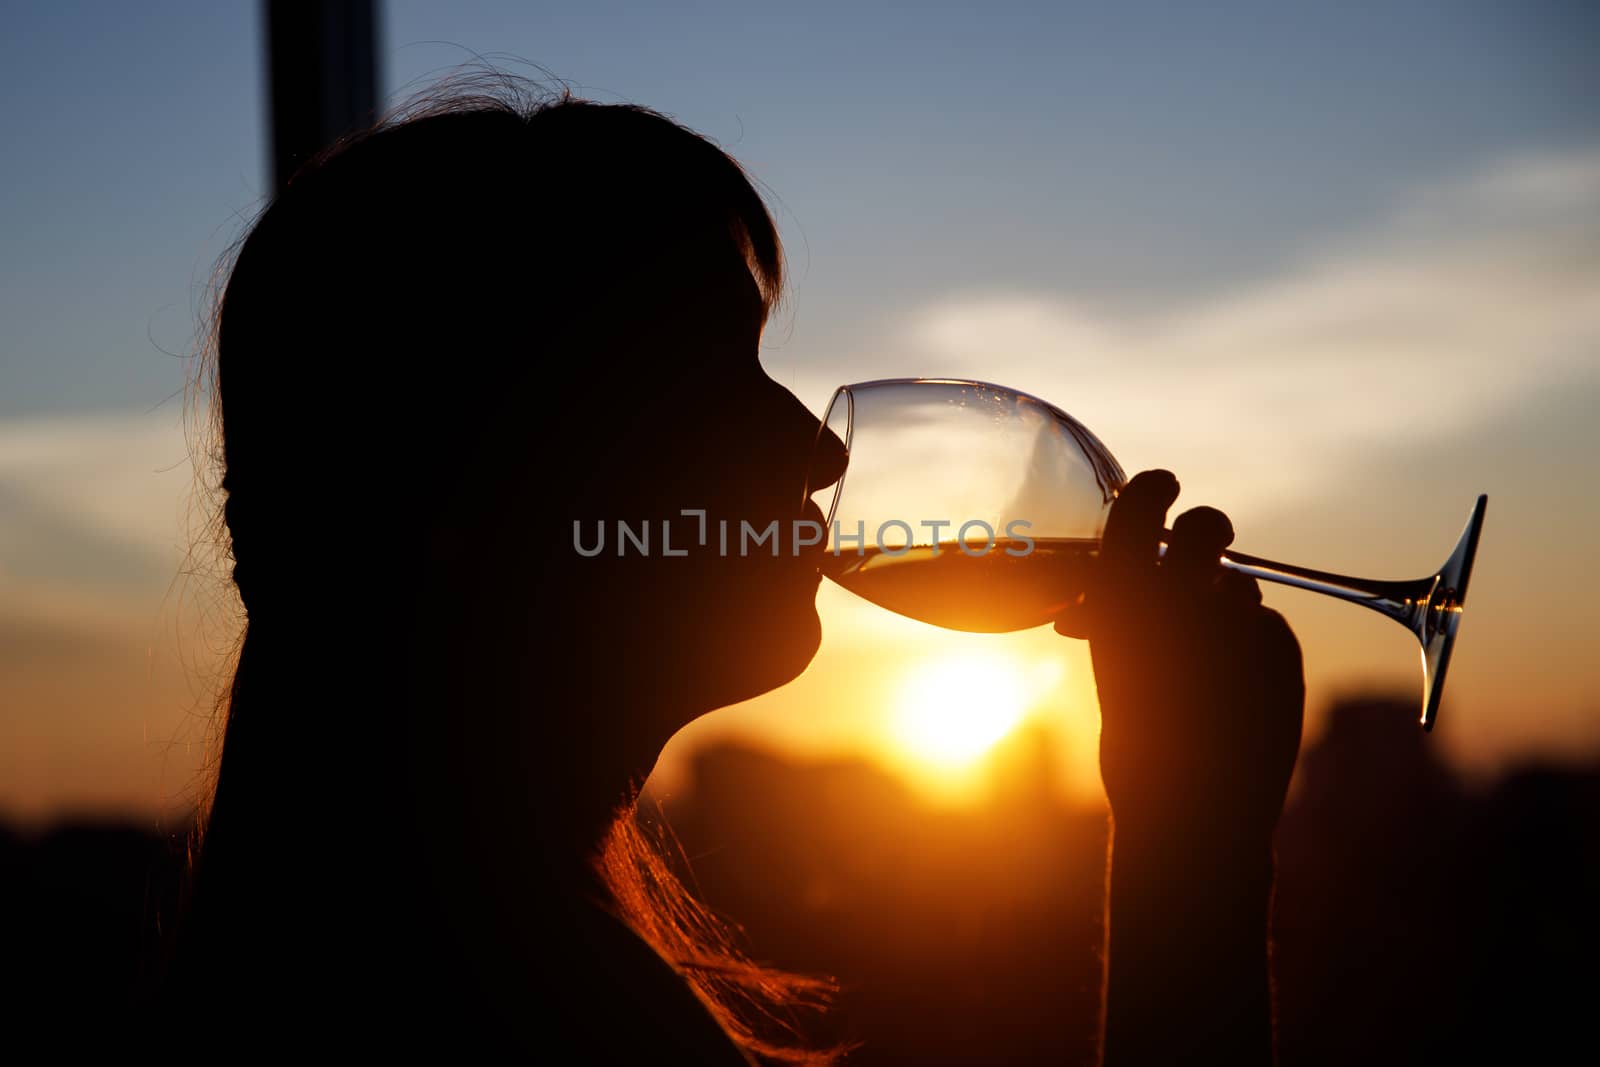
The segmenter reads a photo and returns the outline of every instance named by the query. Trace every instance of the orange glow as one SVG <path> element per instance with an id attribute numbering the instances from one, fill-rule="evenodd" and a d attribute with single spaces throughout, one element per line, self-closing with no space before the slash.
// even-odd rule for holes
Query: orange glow
<path id="1" fill-rule="evenodd" d="M 1021 664 L 1010 657 L 995 655 L 961 655 L 925 661 L 912 669 L 902 686 L 890 728 L 897 747 L 933 770 L 958 770 L 970 767 L 1024 718 L 1030 703 L 1029 683 Z"/>

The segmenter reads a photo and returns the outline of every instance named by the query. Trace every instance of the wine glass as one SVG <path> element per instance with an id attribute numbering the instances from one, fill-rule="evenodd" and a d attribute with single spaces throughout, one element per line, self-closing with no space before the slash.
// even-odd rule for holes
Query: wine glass
<path id="1" fill-rule="evenodd" d="M 1006 632 L 1043 624 L 1081 597 L 1109 512 L 1127 477 L 1109 451 L 1086 427 L 1056 407 L 1028 394 L 983 382 L 947 379 L 888 379 L 843 386 L 835 392 L 819 432 L 842 440 L 848 456 L 845 474 L 829 486 L 805 486 L 828 518 L 823 573 L 841 586 L 888 609 L 941 627 L 978 632 Z M 1405 582 L 1356 578 L 1267 560 L 1228 548 L 1220 564 L 1246 574 L 1364 605 L 1407 627 L 1421 645 L 1423 673 L 1422 727 L 1432 730 L 1485 515 L 1487 496 L 1479 496 L 1455 549 L 1437 573 Z"/>

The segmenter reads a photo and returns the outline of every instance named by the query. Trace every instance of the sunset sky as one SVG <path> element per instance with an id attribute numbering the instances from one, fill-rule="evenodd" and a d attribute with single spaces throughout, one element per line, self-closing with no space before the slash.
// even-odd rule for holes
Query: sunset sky
<path id="1" fill-rule="evenodd" d="M 1087 423 L 1131 471 L 1165 465 L 1184 483 L 1180 507 L 1209 502 L 1230 512 L 1244 551 L 1372 577 L 1415 578 L 1444 561 L 1478 492 L 1490 494 L 1488 523 L 1435 743 L 1471 770 L 1600 753 L 1600 583 L 1590 559 L 1600 518 L 1594 471 L 1600 436 L 1600 9 L 1581 3 L 965 5 L 542 4 L 386 4 L 381 55 L 392 102 L 473 60 L 663 110 L 723 144 L 764 184 L 788 246 L 793 283 L 763 350 L 767 370 L 819 413 L 837 383 L 904 374 L 977 377 L 1041 394 Z M 193 780 L 228 627 L 228 603 L 204 578 L 182 579 L 186 550 L 206 517 L 194 507 L 182 392 L 213 265 L 261 204 L 267 170 L 258 14 L 254 4 L 80 5 L 8 5 L 0 61 L 7 168 L 0 229 L 0 817 L 181 807 Z M 983 770 L 967 758 L 1023 720 L 1055 731 L 1068 791 L 1095 797 L 1096 709 L 1085 647 L 1042 630 L 999 636 L 957 635 L 894 616 L 823 584 L 824 649 L 805 676 L 784 690 L 698 721 L 674 742 L 658 783 L 668 790 L 685 751 L 717 735 L 753 736 L 798 753 L 866 753 L 953 802 L 974 790 Z M 1314 718 L 1334 695 L 1371 685 L 1420 690 L 1416 643 L 1391 621 L 1307 594 L 1267 590 L 1302 638 Z M 992 709 L 978 726 L 960 716 L 964 704 Z"/>

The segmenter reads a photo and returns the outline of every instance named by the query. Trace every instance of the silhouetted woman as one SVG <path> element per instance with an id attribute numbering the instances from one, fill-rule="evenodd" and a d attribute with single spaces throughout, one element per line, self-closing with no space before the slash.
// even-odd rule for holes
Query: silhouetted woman
<path id="1" fill-rule="evenodd" d="M 697 715 L 787 683 L 818 648 L 815 556 L 718 554 L 714 537 L 682 556 L 574 552 L 573 523 L 679 519 L 682 508 L 704 509 L 709 524 L 795 517 L 818 422 L 760 368 L 757 343 L 782 281 L 775 226 L 739 165 L 710 143 L 649 110 L 565 100 L 545 105 L 459 97 L 352 139 L 303 170 L 261 216 L 237 254 L 217 316 L 215 385 L 235 579 L 247 613 L 212 803 L 166 992 L 197 1052 L 535 1058 L 555 1063 L 732 1063 L 826 1059 L 796 1046 L 781 1024 L 789 1007 L 826 987 L 752 964 L 681 887 L 632 819 L 633 794 L 670 736 Z M 1181 1057 L 1186 1048 L 1270 1055 L 1265 923 L 1271 834 L 1299 732 L 1298 653 L 1281 620 L 1260 608 L 1253 588 L 1218 580 L 1226 520 L 1203 510 L 1179 519 L 1173 566 L 1156 567 L 1154 544 L 1177 484 L 1146 475 L 1126 489 L 1107 537 L 1107 575 L 1144 598 L 1140 620 L 1118 619 L 1111 596 L 1094 598 L 1061 629 L 1092 638 L 1105 716 L 1105 768 L 1118 825 L 1107 1058 Z"/>

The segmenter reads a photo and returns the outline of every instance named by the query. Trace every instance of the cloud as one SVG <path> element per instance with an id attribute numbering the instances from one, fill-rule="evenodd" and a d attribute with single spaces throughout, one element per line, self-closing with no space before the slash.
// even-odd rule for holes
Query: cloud
<path id="1" fill-rule="evenodd" d="M 189 545 L 188 513 L 194 476 L 179 414 L 169 411 L 142 415 L 102 414 L 41 417 L 0 422 L 0 591 L 0 611 L 7 615 L 81 613 L 101 618 L 126 610 L 151 611 L 152 595 L 170 585 Z"/>
<path id="2" fill-rule="evenodd" d="M 888 319 L 852 351 L 794 368 L 799 395 L 820 400 L 841 380 L 912 374 L 984 377 L 1045 396 L 1080 417 L 1115 450 L 1127 468 L 1168 465 L 1185 480 L 1185 501 L 1207 499 L 1252 522 L 1294 509 L 1335 481 L 1357 485 L 1362 472 L 1484 426 L 1507 426 L 1551 391 L 1600 385 L 1600 151 L 1513 159 L 1409 196 L 1388 216 L 1307 251 L 1295 267 L 1219 298 L 1136 317 L 1110 315 L 1056 293 L 1021 290 L 951 293 Z M 90 786 L 25 778 L 33 767 L 69 766 L 89 736 L 121 739 L 96 785 L 136 798 L 154 794 L 153 761 L 140 738 L 168 738 L 194 703 L 178 655 L 146 656 L 188 546 L 193 474 L 179 414 L 174 408 L 150 414 L 77 415 L 0 421 L 0 642 L 11 654 L 0 679 L 0 780 L 16 782 L 0 803 L 68 801 Z M 927 649 L 958 641 L 881 613 L 853 621 L 841 591 L 828 591 L 842 647 L 882 635 Z M 1528 628 L 1523 598 L 1507 586 L 1497 639 L 1503 646 Z M 1495 593 L 1488 570 L 1475 580 L 1480 597 Z M 1542 514 L 1577 514 L 1557 497 Z M 1592 440 L 1592 427 L 1549 440 Z M 1583 662 L 1580 649 L 1570 656 L 1570 687 Z M 795 714 L 796 731 L 816 729 L 811 716 Z M 810 699 L 803 687 L 784 699 Z"/>
<path id="3" fill-rule="evenodd" d="M 208 589 L 186 587 L 179 577 L 188 550 L 193 474 L 180 416 L 175 410 L 146 414 L 85 414 L 0 421 L 0 812 L 11 818 L 45 819 L 68 811 L 178 810 L 191 804 L 229 628 L 225 624 L 212 631 L 202 626 Z"/>
<path id="4" fill-rule="evenodd" d="M 1130 468 L 1167 465 L 1223 503 L 1261 513 L 1293 506 L 1302 495 L 1410 445 L 1447 438 L 1515 411 L 1541 394 L 1600 373 L 1600 151 L 1511 159 L 1405 198 L 1390 216 L 1312 250 L 1282 276 L 1239 288 L 1224 297 L 1133 319 L 1104 316 L 1058 295 L 1018 291 L 956 294 L 926 303 L 889 324 L 872 346 L 876 373 L 980 376 L 1045 396 L 1084 420 Z"/>

